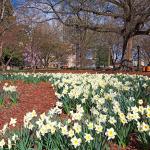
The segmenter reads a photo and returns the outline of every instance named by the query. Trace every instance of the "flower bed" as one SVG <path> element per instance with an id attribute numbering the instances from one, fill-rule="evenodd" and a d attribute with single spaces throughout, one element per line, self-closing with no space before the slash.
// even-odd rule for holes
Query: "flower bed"
<path id="1" fill-rule="evenodd" d="M 1 79 L 17 80 L 19 79 L 29 82 L 37 83 L 43 81 L 51 83 L 59 100 L 56 104 L 56 108 L 50 109 L 48 113 L 44 113 L 39 116 L 37 115 L 36 111 L 28 112 L 24 117 L 24 122 L 22 130 L 14 132 L 10 131 L 9 128 L 10 123 L 5 125 L 1 131 L 1 136 L 0 147 L 4 149 L 19 149 L 23 150 L 30 149 L 48 150 L 52 149 L 63 150 L 69 150 L 73 149 L 84 150 L 104 150 L 109 148 L 116 144 L 118 148 L 127 148 L 131 141 L 131 136 L 135 135 L 136 139 L 144 150 L 148 149 L 150 146 L 149 142 L 150 138 L 150 78 L 142 76 L 117 74 L 116 75 L 110 74 L 111 75 L 103 74 L 53 74 L 47 73 L 29 74 L 20 73 L 16 74 L 2 75 Z M 61 119 L 60 116 L 63 112 L 68 115 L 67 119 Z"/>
<path id="2" fill-rule="evenodd" d="M 52 87 L 49 83 L 43 82 L 37 83 L 39 84 L 29 83 L 29 84 L 19 80 L 15 81 L 11 80 L 13 81 L 6 80 L 0 83 L 0 88 L 2 89 L 4 84 L 7 82 L 10 85 L 15 85 L 17 88 L 17 92 L 19 96 L 18 100 L 16 104 L 12 104 L 10 100 L 8 99 L 4 99 L 5 103 L 2 103 L 4 104 L 0 106 L 0 130 L 6 122 L 9 122 L 11 118 L 15 118 L 17 119 L 17 123 L 16 126 L 19 127 L 23 124 L 23 118 L 26 113 L 33 110 L 33 109 L 37 111 L 38 113 L 47 112 L 50 108 L 55 106 L 56 101 L 56 97 L 54 93 L 54 91 Z"/>
<path id="3" fill-rule="evenodd" d="M 2 90 L 1 88 L 0 91 L 0 107 L 2 105 L 6 105 L 6 103 L 5 99 L 8 98 L 9 100 L 9 105 L 11 101 L 12 104 L 16 104 L 18 100 L 19 96 L 18 97 L 17 87 L 12 85 L 10 85 L 6 82 L 3 86 Z"/>

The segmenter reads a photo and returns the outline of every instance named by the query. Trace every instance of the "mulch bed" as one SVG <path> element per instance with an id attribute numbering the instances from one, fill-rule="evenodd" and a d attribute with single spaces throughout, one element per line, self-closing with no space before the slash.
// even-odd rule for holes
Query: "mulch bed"
<path id="1" fill-rule="evenodd" d="M 50 83 L 41 82 L 37 84 L 31 83 L 28 84 L 23 82 L 24 81 L 2 81 L 0 84 L 0 88 L 7 82 L 17 86 L 17 90 L 19 94 L 19 100 L 17 103 L 10 106 L 0 106 L 0 129 L 2 128 L 4 124 L 8 122 L 9 123 L 11 117 L 13 118 L 17 118 L 17 124 L 15 125 L 19 126 L 23 124 L 23 118 L 26 113 L 31 111 L 34 110 L 38 113 L 41 113 L 46 112 L 51 108 L 55 106 L 57 99 L 55 95 L 54 91 Z M 7 103 L 7 100 L 6 101 Z"/>
<path id="2" fill-rule="evenodd" d="M 131 72 L 127 71 L 120 71 L 106 70 L 93 70 L 95 69 L 91 70 L 93 69 L 89 70 L 91 69 L 87 70 L 71 70 L 67 69 L 53 70 L 46 70 L 42 69 L 44 70 L 38 69 L 34 71 L 36 72 L 35 73 L 41 72 L 42 73 L 48 72 L 51 73 L 80 73 L 78 74 L 83 73 L 88 73 L 93 74 L 97 73 L 100 74 L 104 73 L 109 74 L 115 74 L 120 73 L 134 75 L 134 74 L 148 76 L 150 77 L 150 72 L 135 71 L 129 71 Z M 28 72 L 33 72 L 32 70 L 28 70 Z"/>

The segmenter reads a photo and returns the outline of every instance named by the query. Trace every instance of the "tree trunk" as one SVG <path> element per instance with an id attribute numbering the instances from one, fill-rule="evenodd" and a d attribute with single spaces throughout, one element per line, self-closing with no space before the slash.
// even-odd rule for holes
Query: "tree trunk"
<path id="1" fill-rule="evenodd" d="M 49 63 L 49 58 L 45 58 L 44 61 L 44 69 L 48 69 Z"/>
<path id="2" fill-rule="evenodd" d="M 5 71 L 5 66 L 2 59 L 3 51 L 3 41 L 1 39 L 0 44 L 0 60 L 1 66 L 3 71 Z"/>
<path id="3" fill-rule="evenodd" d="M 133 37 L 129 38 L 127 45 L 126 55 L 126 59 L 130 61 L 131 61 L 132 57 L 132 50 L 133 42 L 133 38 L 131 38 Z"/>
<path id="4" fill-rule="evenodd" d="M 5 71 L 7 68 L 7 67 L 12 59 L 12 54 L 11 56 L 7 62 L 6 61 L 5 67 Z"/>
<path id="5" fill-rule="evenodd" d="M 0 59 L 2 57 L 3 45 L 3 41 L 1 41 L 0 44 Z"/>
<path id="6" fill-rule="evenodd" d="M 110 58 L 110 63 L 113 67 L 114 70 L 115 68 L 116 59 L 115 61 L 114 58 L 115 57 L 114 54 L 115 56 L 113 49 L 114 48 L 110 49 L 109 48 Z"/>
<path id="7" fill-rule="evenodd" d="M 125 56 L 127 48 L 127 45 L 130 37 L 128 36 L 124 36 L 123 38 L 123 42 L 122 55 L 120 60 L 120 64 L 118 69 L 124 69 L 125 66 L 122 64 L 127 62 L 125 62 Z"/>
<path id="8" fill-rule="evenodd" d="M 112 55 L 111 48 L 109 48 L 108 57 L 108 66 L 112 65 Z"/>
<path id="9" fill-rule="evenodd" d="M 35 73 L 36 69 L 36 68 L 35 64 L 32 68 L 32 72 Z"/>
<path id="10" fill-rule="evenodd" d="M 127 45 L 129 38 L 125 37 L 123 39 L 123 46 L 121 60 L 121 64 L 124 60 L 124 59 L 126 51 Z"/>

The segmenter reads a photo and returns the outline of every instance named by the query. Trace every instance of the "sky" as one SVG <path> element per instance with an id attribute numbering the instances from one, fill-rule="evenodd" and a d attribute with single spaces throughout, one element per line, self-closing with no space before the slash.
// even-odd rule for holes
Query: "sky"
<path id="1" fill-rule="evenodd" d="M 11 0 L 12 3 L 14 7 L 16 7 L 26 1 L 24 0 Z"/>

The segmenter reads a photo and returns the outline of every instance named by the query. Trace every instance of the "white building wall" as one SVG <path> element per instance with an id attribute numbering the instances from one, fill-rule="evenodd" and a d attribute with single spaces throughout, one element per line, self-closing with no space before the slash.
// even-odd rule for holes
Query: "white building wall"
<path id="1" fill-rule="evenodd" d="M 68 67 L 69 68 L 77 66 L 76 65 L 75 61 L 76 63 L 76 55 L 69 55 L 68 58 L 68 65 L 67 63 Z"/>

